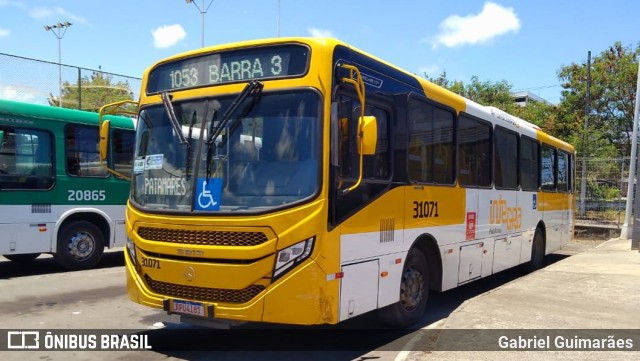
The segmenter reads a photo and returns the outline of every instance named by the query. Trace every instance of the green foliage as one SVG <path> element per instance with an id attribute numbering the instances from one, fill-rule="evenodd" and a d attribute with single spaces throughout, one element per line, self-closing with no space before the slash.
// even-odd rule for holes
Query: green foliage
<path id="1" fill-rule="evenodd" d="M 445 71 L 436 78 L 425 77 L 430 81 L 464 97 L 486 106 L 493 106 L 539 126 L 545 131 L 567 141 L 571 141 L 574 129 L 558 121 L 558 108 L 547 103 L 533 102 L 529 102 L 526 107 L 522 107 L 515 104 L 512 94 L 512 85 L 504 80 L 498 82 L 484 81 L 480 81 L 477 76 L 473 76 L 470 83 L 466 85 L 460 81 L 452 81 L 447 78 Z"/>
<path id="2" fill-rule="evenodd" d="M 640 43 L 634 48 L 616 43 L 593 58 L 591 66 L 590 111 L 586 118 L 587 63 L 575 63 L 560 68 L 557 73 L 563 87 L 561 103 L 556 106 L 545 103 L 530 102 L 524 107 L 515 106 L 511 93 L 511 85 L 505 81 L 493 82 L 487 81 L 481 82 L 475 75 L 469 84 L 448 80 L 445 71 L 436 78 L 426 78 L 432 82 L 483 105 L 491 105 L 540 126 L 544 131 L 576 146 L 578 154 L 589 157 L 622 157 L 629 156 L 630 152 L 634 113 L 636 85 L 638 73 L 638 61 L 640 57 Z"/>
<path id="3" fill-rule="evenodd" d="M 601 179 L 587 179 L 586 195 L 587 199 L 594 200 L 601 200 L 610 201 L 620 199 L 620 195 L 621 196 L 619 187 L 613 182 Z"/>
<path id="4" fill-rule="evenodd" d="M 562 111 L 559 117 L 566 127 L 573 129 L 574 137 L 580 141 L 573 144 L 578 147 L 578 152 L 586 156 L 629 156 L 633 123 L 638 64 L 638 58 L 640 54 L 640 44 L 634 48 L 622 46 L 620 42 L 616 43 L 592 59 L 591 69 L 590 104 L 590 111 L 586 119 L 588 128 L 584 129 L 586 111 L 587 71 L 587 63 L 576 63 L 560 68 L 557 75 L 563 83 L 562 99 L 561 103 Z"/>
<path id="5" fill-rule="evenodd" d="M 67 81 L 63 82 L 62 97 L 62 106 L 66 108 L 78 109 L 97 112 L 102 105 L 122 100 L 133 99 L 134 95 L 128 82 L 119 81 L 114 83 L 111 75 L 106 74 L 102 72 L 93 72 L 90 77 L 86 76 L 81 79 L 80 86 L 77 84 L 71 84 Z M 58 106 L 58 98 L 50 94 L 48 101 L 51 106 Z"/>

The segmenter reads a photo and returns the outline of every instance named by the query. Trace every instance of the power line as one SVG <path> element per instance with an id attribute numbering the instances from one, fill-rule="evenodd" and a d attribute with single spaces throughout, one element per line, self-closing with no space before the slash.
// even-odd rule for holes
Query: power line
<path id="1" fill-rule="evenodd" d="M 552 85 L 548 85 L 533 87 L 525 88 L 514 90 L 512 91 L 514 92 L 529 91 L 546 89 L 558 87 L 562 87 L 562 84 L 556 84 Z"/>

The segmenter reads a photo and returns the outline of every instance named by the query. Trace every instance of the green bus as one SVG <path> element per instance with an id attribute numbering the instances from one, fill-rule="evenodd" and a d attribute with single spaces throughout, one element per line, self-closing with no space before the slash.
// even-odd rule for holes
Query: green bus
<path id="1" fill-rule="evenodd" d="M 22 262 L 32 261 L 42 253 L 51 253 L 58 265 L 70 270 L 89 269 L 100 261 L 105 248 L 122 247 L 125 242 L 124 217 L 130 186 L 129 180 L 112 174 L 99 161 L 99 118 L 97 113 L 4 100 L 0 100 L 0 254 L 11 261 Z M 131 118 L 110 116 L 111 123 L 108 166 L 125 175 L 131 175 L 133 146 L 135 135 L 135 121 Z"/>

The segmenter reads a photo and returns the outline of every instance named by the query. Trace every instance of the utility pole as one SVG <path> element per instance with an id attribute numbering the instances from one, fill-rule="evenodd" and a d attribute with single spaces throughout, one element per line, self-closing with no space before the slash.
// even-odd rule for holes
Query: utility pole
<path id="1" fill-rule="evenodd" d="M 280 37 L 280 0 L 277 0 L 277 37 Z"/>
<path id="2" fill-rule="evenodd" d="M 72 24 L 67 21 L 63 23 L 59 22 L 56 24 L 49 26 L 44 26 L 45 31 L 51 31 L 58 40 L 58 54 L 59 76 L 59 107 L 62 107 L 62 90 L 61 59 L 61 40 L 65 34 L 67 30 Z"/>
<path id="3" fill-rule="evenodd" d="M 639 206 L 638 201 L 634 201 L 635 180 L 636 180 L 635 174 L 638 167 L 636 159 L 637 159 L 637 150 L 640 101 L 640 62 L 639 60 L 635 105 L 633 124 L 632 143 L 630 158 L 629 175 L 628 180 L 625 218 L 623 226 L 622 226 L 620 238 L 625 239 L 629 239 L 633 237 L 632 246 L 635 242 L 637 248 L 640 243 L 640 221 L 634 221 L 632 229 L 631 224 L 632 209 L 635 208 L 636 218 L 640 216 Z"/>
<path id="4" fill-rule="evenodd" d="M 201 29 L 202 33 L 201 38 L 201 46 L 204 47 L 205 27 L 205 15 L 209 9 L 212 4 L 214 0 L 211 0 L 211 1 L 207 7 L 205 9 L 205 0 L 202 0 L 202 8 L 195 2 L 192 0 L 185 0 L 187 4 L 192 3 L 193 3 L 200 13 L 201 15 L 201 25 L 202 23 Z"/>
<path id="5" fill-rule="evenodd" d="M 581 217 L 584 217 L 585 211 L 586 189 L 587 185 L 586 178 L 586 158 L 588 155 L 587 148 L 588 150 L 588 141 L 587 137 L 588 131 L 588 121 L 590 110 L 590 93 L 591 77 L 590 73 L 591 63 L 591 51 L 588 51 L 587 70 L 587 82 L 586 86 L 585 109 L 584 132 L 582 139 L 583 145 L 582 149 L 584 154 L 582 154 L 581 186 L 579 213 Z"/>
<path id="6" fill-rule="evenodd" d="M 631 245 L 631 250 L 640 250 L 640 197 L 635 195 L 636 179 L 634 171 L 630 170 L 627 195 L 627 213 L 630 220 L 631 215 L 630 203 L 633 198 L 634 210 L 634 219 L 631 237 L 632 238 Z M 640 60 L 639 63 L 639 69 L 638 73 L 636 93 L 634 115 L 634 123 L 633 144 L 637 143 L 638 123 L 640 121 L 639 117 L 640 109 Z M 632 150 L 631 159 L 631 165 L 636 164 L 635 170 L 640 169 L 638 163 L 639 158 L 634 150 Z"/>

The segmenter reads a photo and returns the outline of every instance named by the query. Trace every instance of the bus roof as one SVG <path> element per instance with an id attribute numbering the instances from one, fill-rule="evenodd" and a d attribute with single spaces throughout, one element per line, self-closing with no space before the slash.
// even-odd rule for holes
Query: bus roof
<path id="1" fill-rule="evenodd" d="M 0 99 L 0 118 L 4 115 L 10 115 L 38 119 L 42 119 L 73 122 L 94 125 L 98 126 L 99 120 L 98 113 L 72 109 L 49 106 L 3 99 Z M 130 118 L 119 116 L 106 116 L 111 122 L 111 126 L 121 128 L 130 129 L 134 129 L 134 121 Z"/>

